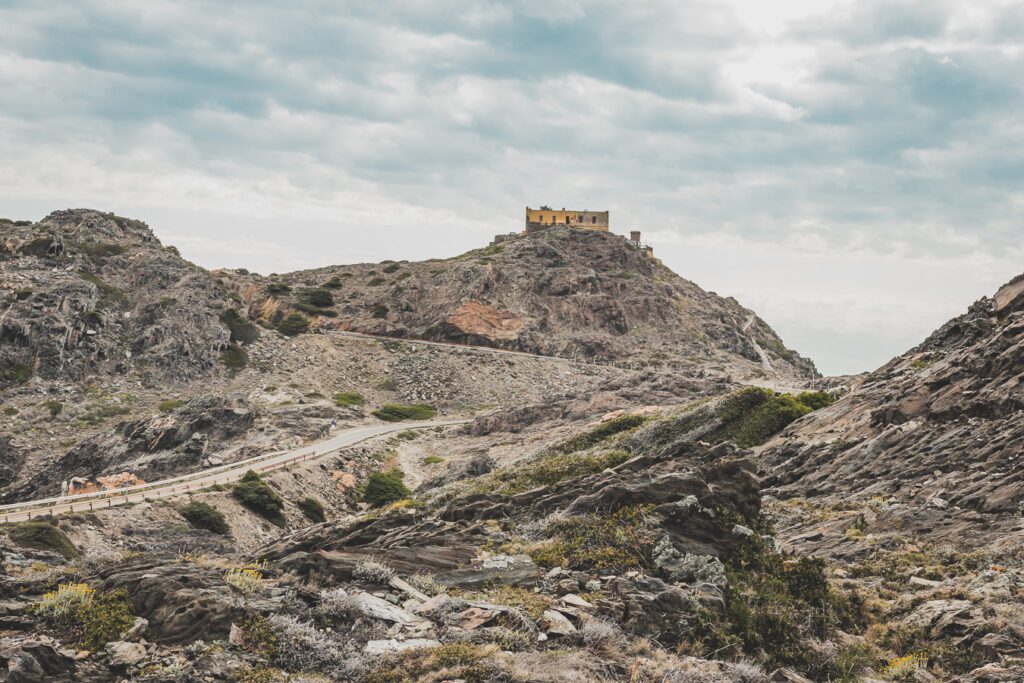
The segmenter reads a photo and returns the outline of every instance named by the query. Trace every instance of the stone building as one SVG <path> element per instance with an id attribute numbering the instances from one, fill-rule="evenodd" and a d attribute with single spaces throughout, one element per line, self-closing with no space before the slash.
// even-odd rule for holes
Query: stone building
<path id="1" fill-rule="evenodd" d="M 563 207 L 560 211 L 543 205 L 538 209 L 532 209 L 526 206 L 525 231 L 528 233 L 558 225 L 563 225 L 576 228 L 604 231 L 609 231 L 609 211 L 567 210 Z"/>

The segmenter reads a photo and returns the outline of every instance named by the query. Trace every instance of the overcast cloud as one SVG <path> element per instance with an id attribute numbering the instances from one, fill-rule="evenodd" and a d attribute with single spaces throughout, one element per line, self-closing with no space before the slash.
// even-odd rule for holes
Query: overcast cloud
<path id="1" fill-rule="evenodd" d="M 220 2 L 197 0 L 80 0 L 72 2 L 0 1 L 0 216 L 37 219 L 57 208 L 87 206 L 142 218 L 187 257 L 207 267 L 247 267 L 264 273 L 355 261 L 447 256 L 484 244 L 495 233 L 519 229 L 525 204 L 611 210 L 613 231 L 643 230 L 667 265 L 684 276 L 755 309 L 793 346 L 833 374 L 873 369 L 1024 269 L 1024 118 L 1024 7 L 1019 2 L 938 0 L 867 2 L 733 0 L 729 2 L 518 0 Z"/>

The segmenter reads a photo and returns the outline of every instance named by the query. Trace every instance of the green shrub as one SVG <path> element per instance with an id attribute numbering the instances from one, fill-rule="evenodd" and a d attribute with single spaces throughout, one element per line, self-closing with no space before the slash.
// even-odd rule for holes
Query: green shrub
<path id="1" fill-rule="evenodd" d="M 222 312 L 220 316 L 220 321 L 227 326 L 231 334 L 230 341 L 239 343 L 250 344 L 259 339 L 259 332 L 255 324 L 244 318 L 234 309 L 229 308 Z"/>
<path id="2" fill-rule="evenodd" d="M 61 414 L 63 410 L 63 403 L 54 399 L 49 399 L 42 404 L 48 411 L 52 419 L 55 418 Z"/>
<path id="3" fill-rule="evenodd" d="M 15 406 L 7 406 L 2 411 L 5 416 L 12 417 L 18 415 L 19 411 Z"/>
<path id="4" fill-rule="evenodd" d="M 308 288 L 300 292 L 298 296 L 301 302 L 320 308 L 326 308 L 334 305 L 333 295 L 327 289 L 321 288 Z"/>
<path id="5" fill-rule="evenodd" d="M 303 315 L 296 313 L 290 314 L 277 324 L 276 329 L 287 336 L 295 336 L 309 330 L 309 320 Z"/>
<path id="6" fill-rule="evenodd" d="M 392 274 L 396 272 L 401 268 L 400 264 L 396 263 L 392 263 L 382 268 L 382 271 L 387 274 Z"/>
<path id="7" fill-rule="evenodd" d="M 23 384 L 28 382 L 32 375 L 32 370 L 29 365 L 9 360 L 2 360 L 0 363 L 0 384 Z"/>
<path id="8" fill-rule="evenodd" d="M 337 290 L 342 288 L 343 282 L 341 278 L 337 276 L 334 276 L 324 283 L 323 286 L 324 288 Z"/>
<path id="9" fill-rule="evenodd" d="M 841 678 L 839 667 L 848 668 L 860 665 L 846 654 L 833 660 L 822 660 L 808 644 L 812 641 L 829 640 L 838 628 L 853 633 L 860 629 L 848 598 L 832 589 L 826 577 L 824 559 L 805 557 L 793 560 L 771 550 L 759 536 L 747 540 L 744 545 L 724 559 L 728 581 L 725 615 L 720 616 L 715 613 L 706 614 L 687 637 L 699 654 L 707 655 L 722 648 L 730 650 L 730 656 L 753 656 L 767 668 L 790 666 L 810 675 L 816 680 L 859 680 Z"/>
<path id="10" fill-rule="evenodd" d="M 296 505 L 308 520 L 319 523 L 326 521 L 326 518 L 323 504 L 318 500 L 311 497 L 307 497 L 296 502 Z"/>
<path id="11" fill-rule="evenodd" d="M 364 397 L 360 394 L 355 392 L 339 392 L 333 395 L 334 402 L 338 407 L 351 406 L 360 406 L 364 405 L 365 401 Z"/>
<path id="12" fill-rule="evenodd" d="M 288 284 L 281 282 L 276 282 L 268 285 L 267 288 L 267 292 L 273 295 L 286 294 L 290 292 L 291 288 Z"/>
<path id="13" fill-rule="evenodd" d="M 167 399 L 158 404 L 158 409 L 162 412 L 173 412 L 184 404 L 184 401 L 177 399 Z"/>
<path id="14" fill-rule="evenodd" d="M 376 417 L 384 421 L 395 422 L 406 420 L 424 420 L 432 418 L 436 416 L 437 412 L 433 406 L 426 404 L 405 405 L 397 404 L 386 404 L 371 413 Z"/>
<path id="15" fill-rule="evenodd" d="M 18 249 L 18 253 L 28 256 L 44 257 L 48 255 L 50 246 L 54 240 L 51 236 L 39 237 L 22 244 Z"/>
<path id="16" fill-rule="evenodd" d="M 494 478 L 500 492 L 510 494 L 526 491 L 537 487 L 551 485 L 564 480 L 600 472 L 620 464 L 631 457 L 630 453 L 623 451 L 614 451 L 605 453 L 580 455 L 572 454 L 561 455 L 545 454 L 529 462 L 516 465 L 499 471 Z"/>
<path id="17" fill-rule="evenodd" d="M 434 455 L 423 457 L 422 462 L 423 465 L 430 465 L 439 463 L 444 462 L 444 458 Z"/>
<path id="18" fill-rule="evenodd" d="M 411 492 L 404 484 L 404 473 L 398 469 L 387 472 L 379 472 L 371 474 L 364 489 L 363 499 L 374 507 L 380 507 L 410 497 Z"/>
<path id="19" fill-rule="evenodd" d="M 248 355 L 247 351 L 236 343 L 231 343 L 221 354 L 220 359 L 221 363 L 230 370 L 237 370 L 246 367 L 248 360 Z"/>
<path id="20" fill-rule="evenodd" d="M 316 315 L 333 318 L 338 316 L 337 312 L 329 308 L 320 308 L 314 305 L 303 302 L 300 302 L 293 305 L 295 309 L 311 315 Z"/>
<path id="21" fill-rule="evenodd" d="M 199 501 L 193 501 L 181 510 L 181 514 L 193 528 L 208 530 L 216 534 L 227 536 L 230 532 L 230 527 L 226 521 L 225 516 L 216 508 L 206 503 Z"/>
<path id="22" fill-rule="evenodd" d="M 56 552 L 69 560 L 78 557 L 80 553 L 63 532 L 46 521 L 34 520 L 17 524 L 8 530 L 8 535 L 13 542 L 23 547 L 39 550 Z"/>
<path id="23" fill-rule="evenodd" d="M 566 440 L 555 446 L 552 450 L 559 453 L 567 454 L 590 448 L 615 435 L 637 428 L 646 421 L 645 417 L 638 415 L 625 415 L 603 422 L 597 427 L 590 431 Z"/>
<path id="24" fill-rule="evenodd" d="M 121 589 L 106 593 L 99 593 L 84 584 L 63 584 L 55 591 L 46 594 L 41 601 L 30 607 L 28 611 L 59 632 L 63 640 L 75 642 L 79 648 L 94 651 L 101 649 L 106 643 L 115 641 L 134 623 L 135 617 L 131 603 L 125 590 Z"/>
<path id="25" fill-rule="evenodd" d="M 715 443 L 730 441 L 743 448 L 759 445 L 800 417 L 811 412 L 811 408 L 798 401 L 790 394 L 782 394 L 760 387 L 749 387 L 734 394 L 723 402 L 718 412 L 721 425 L 706 436 L 706 440 Z"/>
<path id="26" fill-rule="evenodd" d="M 836 401 L 835 397 L 826 392 L 818 391 L 803 391 L 795 397 L 797 401 L 811 409 L 812 411 L 827 407 Z"/>
<path id="27" fill-rule="evenodd" d="M 286 521 L 283 514 L 283 500 L 262 479 L 256 472 L 249 470 L 238 483 L 233 486 L 232 495 L 245 507 L 276 525 L 281 527 L 285 526 Z"/>
<path id="28" fill-rule="evenodd" d="M 616 571 L 651 567 L 651 553 L 660 535 L 659 529 L 648 521 L 645 507 L 624 507 L 609 515 L 583 515 L 562 517 L 548 524 L 544 534 L 551 540 L 539 547 L 533 548 L 527 551 L 537 564 L 546 567 L 560 566 L 564 568 L 581 570 Z"/>

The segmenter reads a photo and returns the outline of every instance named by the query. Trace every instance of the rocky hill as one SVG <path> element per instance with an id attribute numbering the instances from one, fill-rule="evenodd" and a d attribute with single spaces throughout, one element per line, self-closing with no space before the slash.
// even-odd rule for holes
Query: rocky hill
<path id="1" fill-rule="evenodd" d="M 3 283 L 0 317 L 0 386 L 12 386 L 32 378 L 79 381 L 92 375 L 124 374 L 146 382 L 170 381 L 184 382 L 209 374 L 229 342 L 230 330 L 218 319 L 227 301 L 226 292 L 206 271 L 183 260 L 173 248 L 164 247 L 144 223 L 94 211 L 72 210 L 54 212 L 38 223 L 26 225 L 0 222 L 0 279 Z"/>
<path id="2" fill-rule="evenodd" d="M 800 382 L 817 376 L 812 363 L 789 349 L 766 323 L 736 301 L 707 292 L 645 256 L 622 237 L 607 233 L 554 227 L 448 259 L 420 263 L 392 262 L 334 267 L 265 278 L 242 278 L 238 286 L 254 317 L 276 324 L 291 310 L 310 317 L 314 328 L 347 330 L 379 335 L 489 346 L 532 353 L 636 366 L 692 367 L 694 371 L 729 372 Z"/>
<path id="3" fill-rule="evenodd" d="M 917 505 L 998 513 L 1020 513 L 1024 507 L 1024 338 L 1024 275 L 1003 286 L 993 297 L 980 299 L 963 315 L 948 322 L 917 347 L 866 376 L 848 397 L 802 421 L 763 454 L 774 468 L 773 483 L 788 494 L 847 497 L 863 500 L 878 497 Z"/>

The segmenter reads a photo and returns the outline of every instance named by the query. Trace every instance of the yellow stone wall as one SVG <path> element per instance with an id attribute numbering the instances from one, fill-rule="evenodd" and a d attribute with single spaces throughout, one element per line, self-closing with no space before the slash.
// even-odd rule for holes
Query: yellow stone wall
<path id="1" fill-rule="evenodd" d="M 532 209 L 526 206 L 526 225 L 527 231 L 538 226 L 559 225 L 567 225 L 571 227 L 604 231 L 609 231 L 609 212 L 583 211 L 560 209 L 562 210 L 546 209 Z"/>

